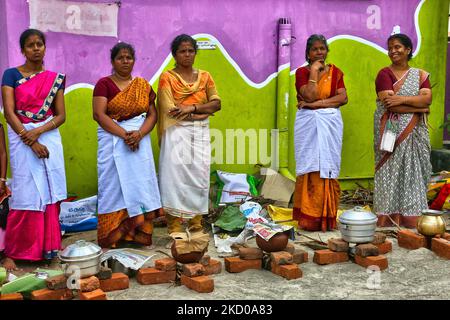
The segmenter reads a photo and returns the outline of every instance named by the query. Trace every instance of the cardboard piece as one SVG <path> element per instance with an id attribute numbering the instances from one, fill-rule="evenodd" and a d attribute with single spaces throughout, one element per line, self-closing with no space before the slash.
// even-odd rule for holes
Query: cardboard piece
<path id="1" fill-rule="evenodd" d="M 295 182 L 283 176 L 274 170 L 270 168 L 261 168 L 261 175 L 265 176 L 265 180 L 262 186 L 261 190 L 261 194 L 264 198 L 269 199 L 276 200 L 276 203 L 274 205 L 282 207 L 288 207 L 290 200 L 295 189 Z"/>

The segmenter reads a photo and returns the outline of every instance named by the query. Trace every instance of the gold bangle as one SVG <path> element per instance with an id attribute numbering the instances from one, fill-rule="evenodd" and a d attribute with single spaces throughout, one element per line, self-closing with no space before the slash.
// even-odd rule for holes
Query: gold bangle
<path id="1" fill-rule="evenodd" d="M 141 129 L 138 129 L 138 133 L 139 133 L 141 140 L 143 137 L 143 136 L 140 130 Z"/>
<path id="2" fill-rule="evenodd" d="M 55 129 L 57 128 L 56 124 L 53 119 L 50 121 L 52 123 Z"/>
<path id="3" fill-rule="evenodd" d="M 5 182 L 7 182 L 7 179 L 5 178 L 0 178 L 0 181 Z"/>
<path id="4" fill-rule="evenodd" d="M 23 135 L 21 134 L 27 129 L 23 128 L 18 134 L 19 136 Z"/>
<path id="5" fill-rule="evenodd" d="M 317 81 L 315 80 L 309 79 L 308 81 L 310 82 L 317 83 Z"/>

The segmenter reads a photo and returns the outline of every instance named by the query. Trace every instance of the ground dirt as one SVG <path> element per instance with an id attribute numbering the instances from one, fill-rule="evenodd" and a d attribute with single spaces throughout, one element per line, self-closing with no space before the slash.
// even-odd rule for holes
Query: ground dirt
<path id="1" fill-rule="evenodd" d="M 303 274 L 302 278 L 289 281 L 266 270 L 250 270 L 240 273 L 228 273 L 224 267 L 221 274 L 213 275 L 215 290 L 211 293 L 201 294 L 180 285 L 170 284 L 149 285 L 145 286 L 138 283 L 134 277 L 130 278 L 130 288 L 122 291 L 108 292 L 106 297 L 110 300 L 146 299 L 193 300 L 205 300 L 214 299 L 237 300 L 255 299 L 272 300 L 299 299 L 329 300 L 362 299 L 366 300 L 391 299 L 401 300 L 410 299 L 450 299 L 450 261 L 439 257 L 429 250 L 425 248 L 414 250 L 409 250 L 399 247 L 396 238 L 388 237 L 393 243 L 393 251 L 387 254 L 389 268 L 376 274 L 350 261 L 343 263 L 321 266 L 312 262 L 314 250 L 301 244 L 310 240 L 298 234 L 292 243 L 297 247 L 309 252 L 309 262 L 300 265 Z M 156 255 L 147 262 L 145 266 L 153 266 L 156 259 L 166 257 L 161 251 L 170 254 L 170 239 L 167 235 L 167 228 L 155 228 L 153 239 L 155 248 L 151 249 L 141 248 Z M 96 242 L 96 230 L 64 236 L 63 245 L 66 246 L 79 239 Z M 331 237 L 341 237 L 338 230 L 330 232 L 302 232 L 300 233 L 326 242 Z M 211 240 L 208 251 L 210 256 L 223 262 L 223 258 L 218 255 Z M 30 271 L 43 264 L 18 263 L 24 271 Z M 255 239 L 248 240 L 248 246 L 256 246 Z M 392 228 L 384 228 L 378 230 L 395 230 Z"/>
<path id="2" fill-rule="evenodd" d="M 373 300 L 382 299 L 450 299 L 450 261 L 439 257 L 430 250 L 423 248 L 415 250 L 409 250 L 399 247 L 395 237 L 387 237 L 393 244 L 393 251 L 387 254 L 389 268 L 376 274 L 350 261 L 343 263 L 321 266 L 312 262 L 314 250 L 302 244 L 310 240 L 302 234 L 325 242 L 330 238 L 341 237 L 338 230 L 327 232 L 301 232 L 292 243 L 298 248 L 306 250 L 309 255 L 309 262 L 300 265 L 304 277 L 293 280 L 287 280 L 266 270 L 250 270 L 240 273 L 228 273 L 223 266 L 222 273 L 212 276 L 214 280 L 214 292 L 201 294 L 177 284 L 140 285 L 134 276 L 130 278 L 130 289 L 106 293 L 109 300 L 139 300 L 149 299 L 188 300 L 231 299 L 236 300 L 257 299 L 270 300 L 303 299 L 326 300 L 355 299 Z M 161 251 L 171 254 L 169 247 L 171 242 L 165 227 L 155 228 L 153 237 L 154 249 L 135 247 L 156 254 L 144 265 L 152 268 L 155 260 L 166 257 Z M 96 230 L 63 236 L 63 247 L 81 239 L 96 242 Z M 18 275 L 27 271 L 32 271 L 37 267 L 47 267 L 43 264 L 21 262 L 17 264 L 22 270 L 14 273 Z M 211 240 L 207 251 L 210 256 L 223 262 L 223 257 L 219 256 Z M 256 247 L 255 238 L 248 240 L 248 246 Z M 59 264 L 52 264 L 50 268 L 58 268 Z M 392 227 L 377 230 L 394 230 Z"/>

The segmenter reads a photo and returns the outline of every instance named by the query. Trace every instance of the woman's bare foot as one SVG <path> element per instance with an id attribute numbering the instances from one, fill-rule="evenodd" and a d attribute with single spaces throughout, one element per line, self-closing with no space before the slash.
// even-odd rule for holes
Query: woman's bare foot
<path id="1" fill-rule="evenodd" d="M 8 272 L 15 271 L 19 270 L 16 265 L 13 259 L 6 257 L 2 260 L 2 264 L 3 266 Z"/>

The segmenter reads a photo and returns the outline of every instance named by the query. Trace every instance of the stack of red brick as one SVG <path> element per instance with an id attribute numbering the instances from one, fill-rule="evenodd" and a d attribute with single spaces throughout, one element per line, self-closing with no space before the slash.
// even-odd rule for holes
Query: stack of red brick
<path id="1" fill-rule="evenodd" d="M 381 271 L 388 267 L 388 263 L 387 259 L 384 255 L 392 250 L 392 243 L 388 240 L 386 240 L 386 235 L 376 232 L 373 243 L 360 244 L 355 247 L 355 263 L 367 268 L 367 267 L 377 265 Z M 320 250 L 315 251 L 313 261 L 320 265 L 324 265 L 349 261 L 349 243 L 340 238 L 338 239 L 333 238 L 328 240 L 328 249 Z"/>
<path id="2" fill-rule="evenodd" d="M 288 244 L 285 251 L 274 252 L 270 253 L 270 270 L 274 273 L 283 277 L 289 280 L 303 277 L 302 276 L 302 271 L 297 265 L 308 261 L 308 255 L 306 251 L 300 249 L 296 249 L 292 244 Z M 225 267 L 228 272 L 233 273 L 242 272 L 249 269 L 262 269 L 264 252 L 258 248 L 239 248 L 239 257 L 233 257 L 225 258 Z"/>
<path id="3" fill-rule="evenodd" d="M 424 247 L 430 249 L 437 255 L 441 257 L 446 259 L 450 259 L 450 234 L 446 233 L 443 235 L 438 235 L 434 237 L 427 237 L 416 232 L 409 230 L 405 229 L 398 232 L 397 237 L 399 246 L 408 249 L 413 250 L 418 249 Z"/>
<path id="4" fill-rule="evenodd" d="M 201 293 L 208 293 L 214 291 L 214 282 L 210 275 L 217 274 L 222 271 L 222 266 L 221 262 L 210 258 L 207 254 L 197 263 L 182 264 L 181 283 L 190 289 L 194 290 Z M 177 262 L 172 258 L 163 258 L 155 261 L 155 268 L 143 268 L 138 271 L 137 280 L 140 284 L 146 285 L 175 282 L 176 278 L 176 274 Z"/>
<path id="5" fill-rule="evenodd" d="M 68 279 L 64 274 L 46 279 L 47 288 L 33 291 L 31 294 L 31 300 L 68 300 L 74 298 L 74 293 L 81 300 L 107 300 L 106 292 L 118 290 L 123 290 L 129 288 L 129 280 L 128 276 L 122 273 L 112 273 L 111 269 L 102 267 L 101 271 L 97 275 L 77 280 L 76 286 L 77 290 L 72 290 L 67 287 Z"/>

